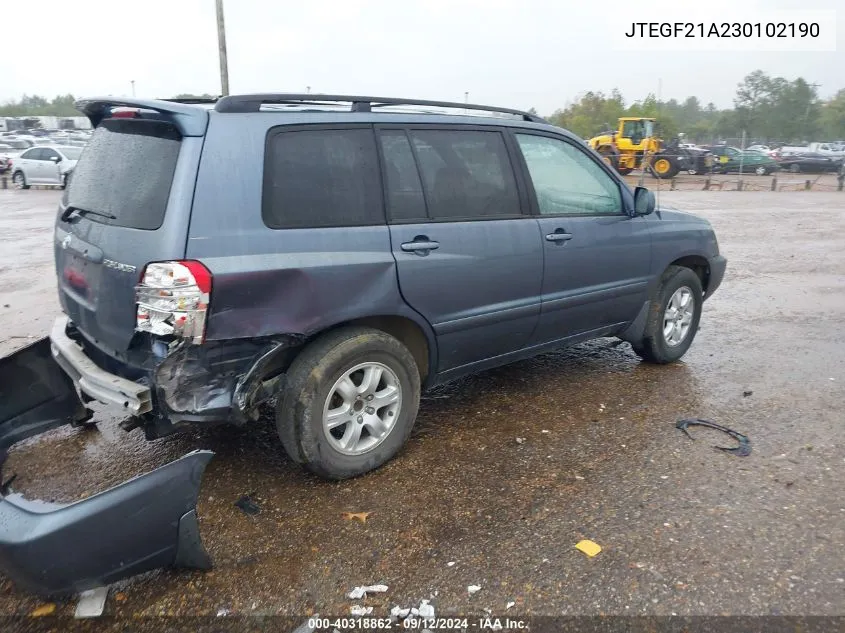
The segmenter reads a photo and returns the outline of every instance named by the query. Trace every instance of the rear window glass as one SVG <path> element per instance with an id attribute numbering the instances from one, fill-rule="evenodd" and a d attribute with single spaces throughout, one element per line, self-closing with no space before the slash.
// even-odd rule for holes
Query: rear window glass
<path id="1" fill-rule="evenodd" d="M 519 215 L 521 211 L 513 172 L 502 135 L 495 131 L 440 130 L 412 130 L 411 134 L 419 163 L 430 217 L 436 220 L 457 220 Z"/>
<path id="2" fill-rule="evenodd" d="M 115 220 L 89 213 L 85 219 L 106 224 L 146 230 L 157 230 L 163 222 L 181 143 L 181 136 L 173 125 L 165 122 L 135 119 L 106 119 L 96 130 L 75 168 L 67 198 L 68 205 L 115 216 Z"/>
<path id="3" fill-rule="evenodd" d="M 262 214 L 266 225 L 273 229 L 293 228 L 359 226 L 381 224 L 385 222 L 374 135 L 372 129 L 356 128 L 271 132 L 267 142 Z"/>

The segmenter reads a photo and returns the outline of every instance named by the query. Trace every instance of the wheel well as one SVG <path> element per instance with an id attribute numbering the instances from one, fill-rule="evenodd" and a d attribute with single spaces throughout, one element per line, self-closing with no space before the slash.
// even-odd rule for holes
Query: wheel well
<path id="1" fill-rule="evenodd" d="M 406 346 L 414 358 L 418 367 L 421 381 L 424 383 L 429 373 L 430 361 L 430 353 L 428 340 L 421 328 L 409 318 L 391 315 L 366 317 L 338 324 L 334 327 L 341 327 L 351 325 L 359 325 L 380 330 L 395 337 Z"/>
<path id="2" fill-rule="evenodd" d="M 674 260 L 670 265 L 685 267 L 691 269 L 699 277 L 702 287 L 706 294 L 710 271 L 708 262 L 704 257 L 692 255 Z"/>

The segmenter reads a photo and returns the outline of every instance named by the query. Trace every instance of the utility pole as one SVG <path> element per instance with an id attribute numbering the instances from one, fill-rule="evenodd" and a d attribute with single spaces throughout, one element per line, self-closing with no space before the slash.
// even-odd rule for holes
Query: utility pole
<path id="1" fill-rule="evenodd" d="M 225 30 L 223 8 L 223 0 L 216 0 L 216 11 L 220 70 L 222 95 L 225 96 L 229 95 L 229 87 L 228 72 Z"/>
<path id="2" fill-rule="evenodd" d="M 135 80 L 131 80 L 130 83 L 131 83 L 132 95 L 134 98 L 136 94 L 135 91 Z"/>

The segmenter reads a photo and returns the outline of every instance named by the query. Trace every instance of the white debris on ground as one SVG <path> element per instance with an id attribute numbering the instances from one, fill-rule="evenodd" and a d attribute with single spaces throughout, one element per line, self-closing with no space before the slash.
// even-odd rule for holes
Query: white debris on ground
<path id="1" fill-rule="evenodd" d="M 353 605 L 350 609 L 350 614 L 358 617 L 365 616 L 371 614 L 373 610 L 373 606 L 366 607 L 359 605 Z"/>
<path id="2" fill-rule="evenodd" d="M 473 594 L 481 590 L 481 587 L 478 585 L 470 585 L 466 588 L 469 594 Z"/>
<path id="3" fill-rule="evenodd" d="M 416 617 L 425 618 L 435 618 L 435 611 L 433 605 L 431 605 L 428 599 L 423 599 L 420 603 L 419 607 L 414 607 L 410 609 L 410 614 Z"/>
<path id="4" fill-rule="evenodd" d="M 392 618 L 400 619 L 404 619 L 410 614 L 411 610 L 410 608 L 402 608 L 397 605 L 391 608 L 390 614 Z"/>
<path id="5" fill-rule="evenodd" d="M 516 441 L 518 444 L 522 444 L 525 442 L 525 438 L 521 437 L 516 437 Z"/>
<path id="6" fill-rule="evenodd" d="M 80 593 L 74 616 L 76 618 L 83 618 L 98 617 L 102 615 L 108 594 L 108 587 L 98 587 L 91 590 L 87 590 Z"/>
<path id="7" fill-rule="evenodd" d="M 349 599 L 356 600 L 366 597 L 367 593 L 382 593 L 388 590 L 388 585 L 371 585 L 369 586 L 362 586 L 356 587 L 346 595 Z"/>
<path id="8" fill-rule="evenodd" d="M 216 616 L 219 617 L 223 617 L 229 615 L 230 613 L 229 609 L 225 608 L 226 607 L 222 607 L 217 611 Z"/>
<path id="9" fill-rule="evenodd" d="M 514 606 L 515 606 L 515 602 L 511 601 L 510 601 L 506 603 L 506 610 L 508 610 Z"/>
<path id="10" fill-rule="evenodd" d="M 449 561 L 448 563 L 447 561 L 447 566 L 450 567 L 454 566 L 456 564 L 455 561 Z"/>

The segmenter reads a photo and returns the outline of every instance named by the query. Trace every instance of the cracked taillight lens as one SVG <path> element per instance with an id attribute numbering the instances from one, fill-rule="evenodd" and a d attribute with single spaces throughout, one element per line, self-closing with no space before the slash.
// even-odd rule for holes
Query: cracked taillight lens
<path id="1" fill-rule="evenodd" d="M 212 283 L 212 275 L 204 265 L 197 261 L 171 261 L 146 264 L 140 283 L 136 288 L 137 313 L 136 318 L 136 331 L 162 336 L 174 336 L 184 338 L 195 344 L 200 344 L 204 341 L 206 319 Z"/>

